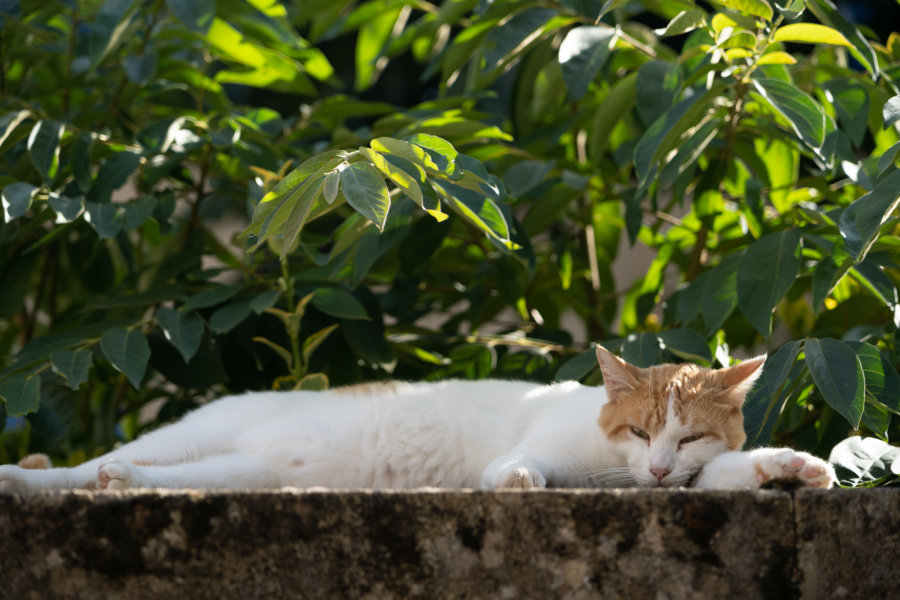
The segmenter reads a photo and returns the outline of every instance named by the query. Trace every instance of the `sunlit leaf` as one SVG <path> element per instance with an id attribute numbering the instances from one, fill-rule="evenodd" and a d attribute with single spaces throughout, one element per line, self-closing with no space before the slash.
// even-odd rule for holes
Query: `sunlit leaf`
<path id="1" fill-rule="evenodd" d="M 851 46 L 848 40 L 838 31 L 834 29 L 823 25 L 812 23 L 796 23 L 783 26 L 774 31 L 773 40 L 781 42 L 797 42 L 817 44 L 827 44 L 847 46 Z"/>
<path id="2" fill-rule="evenodd" d="M 383 178 L 373 167 L 366 163 L 358 162 L 352 164 L 341 172 L 341 187 L 343 195 L 349 205 L 376 225 L 379 230 L 383 229 L 391 203 L 390 197 Z"/>

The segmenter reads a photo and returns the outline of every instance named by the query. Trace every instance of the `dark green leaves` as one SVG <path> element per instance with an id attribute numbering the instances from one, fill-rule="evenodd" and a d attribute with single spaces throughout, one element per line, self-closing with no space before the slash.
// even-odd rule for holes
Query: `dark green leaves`
<path id="1" fill-rule="evenodd" d="M 860 197 L 850 205 L 841 213 L 839 221 L 840 231 L 847 249 L 857 260 L 861 260 L 869 250 L 881 225 L 894 210 L 900 201 L 900 170 L 895 170 L 879 181 L 872 191 Z"/>
<path id="2" fill-rule="evenodd" d="M 341 190 L 348 204 L 376 225 L 379 230 L 383 229 L 391 203 L 389 194 L 383 178 L 375 169 L 367 163 L 354 163 L 341 172 Z"/>
<path id="3" fill-rule="evenodd" d="M 1 195 L 5 221 L 9 222 L 26 214 L 31 205 L 32 198 L 37 188 L 29 183 L 22 182 L 18 182 L 6 186 L 3 190 Z"/>
<path id="4" fill-rule="evenodd" d="M 844 417 L 854 429 L 858 428 L 864 407 L 865 377 L 861 363 L 852 349 L 838 340 L 827 338 L 818 339 L 810 338 L 805 341 L 806 363 L 813 380 L 828 404 Z"/>
<path id="5" fill-rule="evenodd" d="M 126 376 L 134 388 L 138 389 L 143 379 L 150 356 L 150 349 L 145 335 L 138 329 L 127 330 L 122 328 L 114 328 L 103 334 L 100 343 L 101 349 L 106 357 L 114 367 Z"/>
<path id="6" fill-rule="evenodd" d="M 68 350 L 59 351 L 55 352 L 50 355 L 50 361 L 53 371 L 63 377 L 70 389 L 75 390 L 79 388 L 81 384 L 87 381 L 89 370 L 93 363 L 92 352 L 86 349 L 79 349 L 74 351 Z"/>
<path id="7" fill-rule="evenodd" d="M 32 163 L 41 175 L 44 181 L 48 183 L 55 178 L 59 165 L 59 148 L 64 128 L 62 124 L 52 121 L 38 121 L 34 126 L 29 135 L 27 144 L 30 158 Z"/>
<path id="8" fill-rule="evenodd" d="M 560 46 L 559 51 L 559 62 L 561 66 L 564 80 L 569 91 L 569 97 L 573 100 L 580 100 L 587 91 L 589 85 L 607 59 L 612 44 L 615 38 L 615 29 L 607 27 L 587 26 L 580 26 L 569 31 Z"/>
<path id="9" fill-rule="evenodd" d="M 204 34 L 208 31 L 215 16 L 216 6 L 215 0 L 166 0 L 166 4 L 175 16 L 186 26 L 190 29 L 199 33 Z"/>
<path id="10" fill-rule="evenodd" d="M 825 139 L 825 114 L 822 108 L 803 92 L 787 82 L 775 79 L 757 79 L 753 78 L 752 82 L 757 92 L 777 111 L 788 121 L 793 129 L 802 140 L 813 149 L 819 149 L 823 146 Z"/>
<path id="11" fill-rule="evenodd" d="M 162 307 L 156 311 L 156 317 L 165 334 L 167 340 L 175 346 L 181 354 L 185 362 L 189 362 L 199 348 L 203 337 L 204 327 L 202 319 L 192 311 L 182 309 L 178 310 Z"/>
<path id="12" fill-rule="evenodd" d="M 771 315 L 774 308 L 794 282 L 801 265 L 799 256 L 800 242 L 800 232 L 794 228 L 780 232 L 770 234 L 754 242 L 747 250 L 741 260 L 737 275 L 737 287 L 738 303 L 743 313 L 751 323 L 764 337 L 768 337 L 771 330 Z"/>
<path id="13" fill-rule="evenodd" d="M 41 381 L 39 375 L 19 375 L 3 380 L 0 384 L 0 396 L 5 402 L 6 412 L 12 416 L 20 416 L 37 411 L 40 403 Z"/>

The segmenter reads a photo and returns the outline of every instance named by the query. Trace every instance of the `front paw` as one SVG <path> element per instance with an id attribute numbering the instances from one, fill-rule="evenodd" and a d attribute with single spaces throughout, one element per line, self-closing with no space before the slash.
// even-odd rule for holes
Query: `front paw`
<path id="1" fill-rule="evenodd" d="M 497 483 L 497 488 L 516 488 L 521 489 L 538 488 L 542 488 L 546 487 L 546 480 L 539 472 L 525 467 L 517 467 L 507 472 L 501 476 Z"/>
<path id="2" fill-rule="evenodd" d="M 98 489 L 103 490 L 118 490 L 139 487 L 149 487 L 148 483 L 144 481 L 137 466 L 122 460 L 111 458 L 101 465 L 98 470 L 97 485 Z"/>
<path id="3" fill-rule="evenodd" d="M 804 452 L 799 452 L 789 449 L 779 449 L 758 457 L 754 464 L 760 484 L 776 479 L 796 481 L 806 486 L 826 489 L 832 487 L 836 481 L 835 473 L 832 467 L 823 460 Z"/>

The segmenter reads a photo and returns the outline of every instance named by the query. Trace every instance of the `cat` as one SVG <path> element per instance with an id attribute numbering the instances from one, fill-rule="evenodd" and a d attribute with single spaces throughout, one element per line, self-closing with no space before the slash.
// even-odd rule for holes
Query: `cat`
<path id="1" fill-rule="evenodd" d="M 159 488 L 255 489 L 284 487 L 375 488 L 441 487 L 446 488 L 642 487 L 755 488 L 772 479 L 791 479 L 801 485 L 828 488 L 836 481 L 833 469 L 823 460 L 799 451 L 769 448 L 740 452 L 745 439 L 741 406 L 766 357 L 760 357 L 717 370 L 686 364 L 636 368 L 598 345 L 597 355 L 605 386 L 592 388 L 573 381 L 546 385 L 514 381 L 489 380 L 424 383 L 380 382 L 316 392 L 260 392 L 222 398 L 191 412 L 180 421 L 147 434 L 100 457 L 72 468 L 48 468 L 45 459 L 35 460 L 29 469 L 11 465 L 0 466 L 0 491 L 81 488 L 96 489 Z"/>

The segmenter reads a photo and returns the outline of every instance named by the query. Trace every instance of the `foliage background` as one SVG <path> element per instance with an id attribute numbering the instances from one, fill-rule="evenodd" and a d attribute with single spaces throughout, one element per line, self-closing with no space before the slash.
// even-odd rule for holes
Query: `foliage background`
<path id="1" fill-rule="evenodd" d="M 250 389 L 317 388 L 379 378 L 508 377 L 599 381 L 588 341 L 605 344 L 639 366 L 688 359 L 715 366 L 765 350 L 772 356 L 745 410 L 750 445 L 782 443 L 824 455 L 849 456 L 846 483 L 889 482 L 900 394 L 895 337 L 898 321 L 898 251 L 900 34 L 854 26 L 829 0 L 613 1 L 342 0 L 290 2 L 267 0 L 1 0 L 0 5 L 0 181 L 5 219 L 0 229 L 0 422 L 4 463 L 34 451 L 50 452 L 59 462 L 79 462 L 218 395 Z M 646 270 L 616 279 L 613 266 L 631 246 L 646 246 L 655 258 Z"/>

